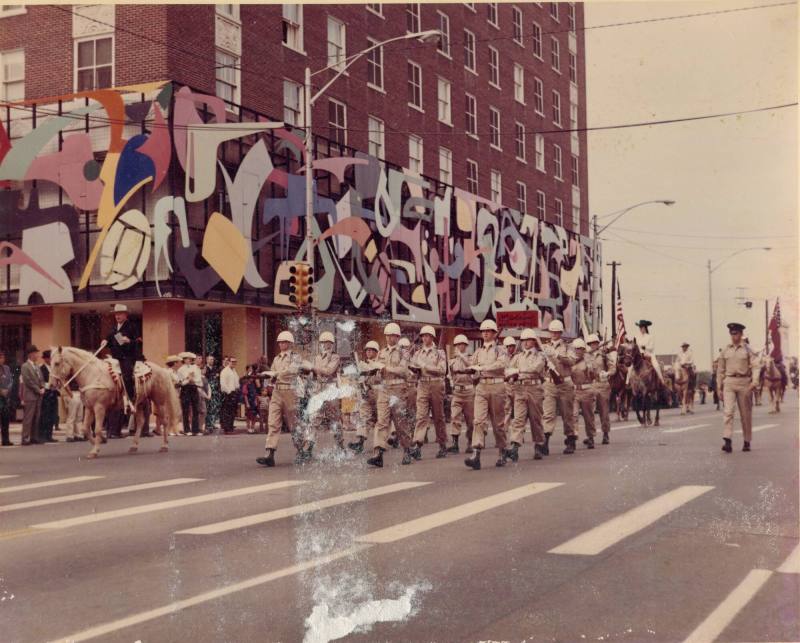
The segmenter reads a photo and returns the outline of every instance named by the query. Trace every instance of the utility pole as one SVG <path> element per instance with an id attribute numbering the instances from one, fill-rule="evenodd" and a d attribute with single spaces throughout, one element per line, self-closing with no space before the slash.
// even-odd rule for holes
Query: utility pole
<path id="1" fill-rule="evenodd" d="M 616 300 L 617 296 L 616 287 L 617 282 L 616 277 L 616 270 L 617 266 L 621 266 L 623 264 L 613 261 L 605 265 L 610 265 L 612 269 L 611 288 L 611 309 L 610 313 L 612 321 L 612 339 L 616 340 L 617 335 L 616 312 Z"/>
<path id="2" fill-rule="evenodd" d="M 769 300 L 765 298 L 765 352 L 769 355 Z"/>
<path id="3" fill-rule="evenodd" d="M 710 360 L 710 368 L 713 369 L 714 355 L 714 344 L 713 321 L 712 290 L 712 269 L 711 260 L 709 259 L 707 264 L 708 276 L 708 294 L 709 316 L 710 344 L 709 348 Z"/>

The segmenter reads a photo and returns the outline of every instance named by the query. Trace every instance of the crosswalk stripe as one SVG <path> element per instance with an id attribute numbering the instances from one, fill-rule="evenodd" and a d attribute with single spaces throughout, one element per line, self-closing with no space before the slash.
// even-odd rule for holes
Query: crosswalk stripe
<path id="1" fill-rule="evenodd" d="M 5 493 L 16 492 L 64 484 L 76 483 L 99 479 L 103 478 L 105 476 L 77 476 L 75 477 L 67 478 L 13 486 L 9 487 L 0 487 L 0 493 Z"/>
<path id="2" fill-rule="evenodd" d="M 178 478 L 154 482 L 131 485 L 88 492 L 48 498 L 0 506 L 0 513 L 74 501 L 105 496 L 132 492 L 202 481 L 204 479 L 194 478 Z"/>
<path id="3" fill-rule="evenodd" d="M 291 507 L 210 524 L 194 528 L 178 531 L 177 534 L 210 535 L 277 520 L 292 516 L 316 511 L 347 503 L 360 501 L 383 495 L 415 488 L 431 484 L 430 482 L 401 482 L 398 483 L 315 501 Z"/>
<path id="4" fill-rule="evenodd" d="M 685 639 L 684 643 L 706 643 L 716 639 L 755 595 L 771 576 L 773 572 L 765 569 L 755 569 L 750 571 L 742 581 L 698 627 Z"/>
<path id="5" fill-rule="evenodd" d="M 751 431 L 756 432 L 763 430 L 776 427 L 780 425 L 777 424 L 763 424 L 765 425 L 761 425 L 753 427 Z"/>
<path id="6" fill-rule="evenodd" d="M 0 479 L 8 479 L 12 478 L 19 477 L 18 474 L 12 474 L 10 475 L 0 475 Z"/>
<path id="7" fill-rule="evenodd" d="M 639 422 L 635 422 L 637 423 L 632 423 L 620 426 L 612 426 L 611 429 L 612 431 L 615 430 L 625 429 L 637 427 L 641 426 Z"/>
<path id="8" fill-rule="evenodd" d="M 425 516 L 366 534 L 357 538 L 355 542 L 379 544 L 389 543 L 419 534 L 430 530 L 501 506 L 557 487 L 563 484 L 559 482 L 552 483 L 540 482 L 526 485 Z"/>
<path id="9" fill-rule="evenodd" d="M 695 425 L 688 426 L 664 430 L 663 433 L 678 433 L 705 427 L 712 426 L 709 424 L 699 424 Z"/>
<path id="10" fill-rule="evenodd" d="M 777 570 L 779 573 L 787 573 L 800 574 L 800 544 L 798 544 L 792 552 Z"/>
<path id="11" fill-rule="evenodd" d="M 596 555 L 631 535 L 647 527 L 669 513 L 714 488 L 713 486 L 688 485 L 679 487 L 601 524 L 552 549 L 547 553 L 574 555 Z"/>
<path id="12" fill-rule="evenodd" d="M 250 494 L 296 486 L 307 483 L 304 481 L 288 480 L 271 483 L 246 487 L 196 496 L 150 504 L 135 506 L 117 510 L 83 515 L 72 518 L 32 525 L 36 529 L 46 529 L 53 530 L 94 523 L 107 520 L 193 505 L 205 502 L 225 499 Z"/>

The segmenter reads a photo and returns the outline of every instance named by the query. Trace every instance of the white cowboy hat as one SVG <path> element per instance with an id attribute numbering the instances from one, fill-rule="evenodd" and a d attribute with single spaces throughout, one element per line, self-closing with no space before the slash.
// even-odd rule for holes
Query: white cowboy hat
<path id="1" fill-rule="evenodd" d="M 178 356 L 180 360 L 191 359 L 196 359 L 196 355 L 195 354 L 191 352 L 186 351 L 185 352 L 181 352 Z"/>
<path id="2" fill-rule="evenodd" d="M 112 312 L 116 313 L 121 312 L 128 312 L 128 308 L 127 305 L 123 304 L 115 304 L 113 308 Z"/>

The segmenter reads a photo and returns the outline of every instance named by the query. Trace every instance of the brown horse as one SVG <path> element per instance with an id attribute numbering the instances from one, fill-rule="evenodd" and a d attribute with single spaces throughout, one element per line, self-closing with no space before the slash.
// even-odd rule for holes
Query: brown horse
<path id="1" fill-rule="evenodd" d="M 631 363 L 629 354 L 626 353 L 624 346 L 620 346 L 616 354 L 616 366 L 610 374 L 608 380 L 611 390 L 610 398 L 614 401 L 618 421 L 627 420 L 629 411 L 631 398 L 630 389 L 627 385 L 627 376 Z"/>
<path id="2" fill-rule="evenodd" d="M 631 351 L 631 358 L 632 362 L 630 380 L 633 407 L 636 413 L 637 419 L 641 426 L 659 426 L 659 398 L 664 389 L 650 360 L 644 357 L 640 351 L 638 345 L 634 344 Z M 655 406 L 656 413 L 654 423 L 651 419 L 651 410 Z"/>
<path id="3" fill-rule="evenodd" d="M 764 364 L 760 373 L 760 381 L 766 386 L 770 396 L 770 400 L 772 408 L 769 412 L 771 414 L 780 412 L 780 403 L 783 398 L 785 387 L 783 374 L 781 372 L 773 357 L 767 356 L 764 360 Z"/>
<path id="4" fill-rule="evenodd" d="M 674 365 L 675 379 L 674 384 L 678 394 L 678 398 L 681 408 L 680 415 L 693 414 L 696 380 L 695 370 L 687 364 L 680 364 L 676 361 Z"/>

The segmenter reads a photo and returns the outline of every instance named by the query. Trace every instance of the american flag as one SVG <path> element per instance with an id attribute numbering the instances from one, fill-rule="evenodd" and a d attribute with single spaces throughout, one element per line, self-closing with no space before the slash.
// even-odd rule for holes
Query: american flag
<path id="1" fill-rule="evenodd" d="M 617 295 L 615 316 L 616 314 L 617 336 L 616 345 L 618 348 L 620 344 L 626 340 L 626 332 L 623 311 L 622 305 L 621 292 L 618 278 L 616 291 Z"/>
<path id="2" fill-rule="evenodd" d="M 780 334 L 781 321 L 779 300 L 776 300 L 769 326 L 770 335 L 773 346 L 770 356 L 776 361 L 782 361 L 781 339 Z"/>

